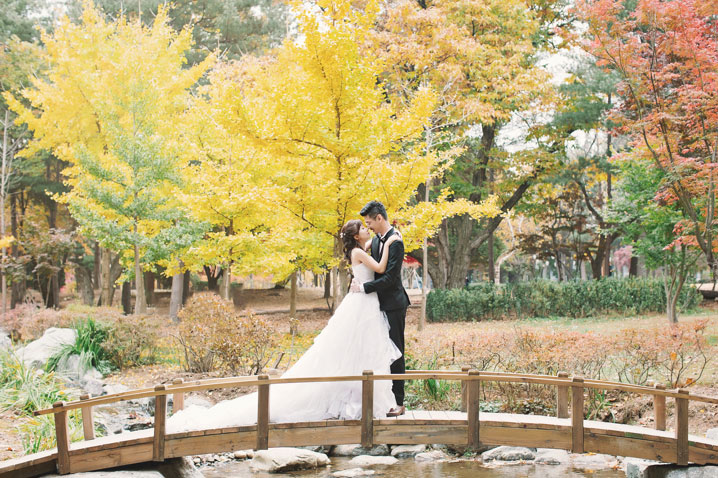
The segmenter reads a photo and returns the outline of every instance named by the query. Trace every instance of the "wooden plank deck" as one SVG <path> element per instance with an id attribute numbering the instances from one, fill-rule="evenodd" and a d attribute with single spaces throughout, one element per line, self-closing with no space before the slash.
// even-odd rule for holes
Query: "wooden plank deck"
<path id="1" fill-rule="evenodd" d="M 480 413 L 480 441 L 486 445 L 507 445 L 563 449 L 570 450 L 572 443 L 571 419 L 542 416 L 498 413 Z M 466 444 L 468 431 L 467 413 L 455 411 L 410 411 L 404 416 L 374 420 L 374 444 L 380 444 Z M 590 452 L 674 462 L 677 457 L 675 432 L 649 429 L 637 426 L 591 421 L 584 421 L 585 452 Z M 92 471 L 150 461 L 153 459 L 153 429 L 98 438 L 72 444 L 70 451 L 70 472 Z M 361 424 L 359 420 L 331 420 L 318 422 L 269 424 L 268 447 L 286 446 L 327 445 L 359 443 L 361 438 Z M 168 434 L 165 438 L 165 458 L 252 448 L 256 446 L 257 426 L 248 426 Z M 0 478 L 30 478 L 55 471 L 57 460 L 56 449 L 16 459 L 0 462 Z M 691 435 L 689 439 L 689 461 L 697 464 L 718 463 L 718 441 Z"/>

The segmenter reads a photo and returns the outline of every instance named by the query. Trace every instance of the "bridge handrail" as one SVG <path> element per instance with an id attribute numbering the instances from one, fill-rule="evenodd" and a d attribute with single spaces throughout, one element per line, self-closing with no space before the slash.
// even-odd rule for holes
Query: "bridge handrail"
<path id="1" fill-rule="evenodd" d="M 585 379 L 579 383 L 573 382 L 571 377 L 500 372 L 479 372 L 472 376 L 463 371 L 449 370 L 445 371 L 425 370 L 417 370 L 401 374 L 389 375 L 327 376 L 317 377 L 271 378 L 262 381 L 256 376 L 243 376 L 198 380 L 190 382 L 167 384 L 162 388 L 145 388 L 68 402 L 65 402 L 60 406 L 34 411 L 36 416 L 131 400 L 174 394 L 182 394 L 196 391 L 244 386 L 275 385 L 279 384 L 375 380 L 423 380 L 427 379 L 515 383 L 522 383 L 553 386 L 589 388 L 610 391 L 616 391 L 657 396 L 668 398 L 678 398 L 718 405 L 718 398 L 696 395 L 648 386 L 590 379 Z"/>

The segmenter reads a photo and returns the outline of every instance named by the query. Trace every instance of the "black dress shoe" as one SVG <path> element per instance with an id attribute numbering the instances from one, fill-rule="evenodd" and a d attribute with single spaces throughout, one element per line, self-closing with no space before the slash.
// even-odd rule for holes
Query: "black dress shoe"
<path id="1" fill-rule="evenodd" d="M 391 409 L 386 415 L 388 417 L 397 417 L 401 415 L 404 415 L 406 410 L 405 406 L 402 405 Z"/>

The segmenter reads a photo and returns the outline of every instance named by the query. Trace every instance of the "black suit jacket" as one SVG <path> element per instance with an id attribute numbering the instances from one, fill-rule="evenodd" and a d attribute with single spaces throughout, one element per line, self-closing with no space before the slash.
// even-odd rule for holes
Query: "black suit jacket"
<path id="1" fill-rule="evenodd" d="M 389 246 L 389 255 L 386 269 L 383 274 L 376 273 L 374 280 L 364 283 L 363 286 L 366 293 L 377 292 L 380 304 L 380 309 L 384 311 L 388 311 L 407 308 L 410 303 L 408 296 L 402 284 L 401 277 L 401 270 L 404 258 L 404 243 L 400 240 L 393 243 Z M 375 235 L 371 245 L 371 255 L 378 263 L 381 259 L 381 255 L 379 252 L 380 239 Z M 393 229 L 386 235 L 387 239 L 396 231 Z"/>

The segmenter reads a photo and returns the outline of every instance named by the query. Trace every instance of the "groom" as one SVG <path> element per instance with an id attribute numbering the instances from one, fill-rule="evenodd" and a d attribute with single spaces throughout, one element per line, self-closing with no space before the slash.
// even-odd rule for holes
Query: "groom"
<path id="1" fill-rule="evenodd" d="M 390 245 L 388 261 L 384 274 L 376 273 L 375 280 L 360 284 L 353 280 L 351 291 L 356 292 L 363 292 L 368 293 L 377 292 L 381 310 L 385 312 L 390 326 L 389 336 L 403 355 L 390 366 L 392 374 L 405 374 L 404 343 L 404 334 L 406 310 L 409 304 L 408 296 L 402 285 L 401 276 L 401 270 L 404 257 L 404 244 L 400 239 Z M 370 201 L 361 209 L 360 214 L 364 219 L 367 227 L 376 234 L 371 243 L 371 255 L 378 263 L 381 259 L 384 243 L 394 234 L 399 234 L 388 221 L 387 213 L 383 203 L 376 201 Z M 392 389 L 398 406 L 387 413 L 390 418 L 405 414 L 404 399 L 404 380 L 393 380 Z"/>

